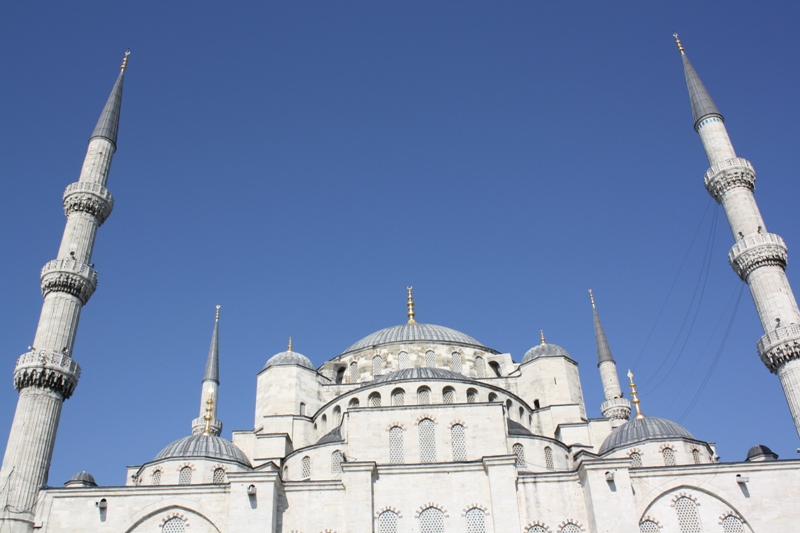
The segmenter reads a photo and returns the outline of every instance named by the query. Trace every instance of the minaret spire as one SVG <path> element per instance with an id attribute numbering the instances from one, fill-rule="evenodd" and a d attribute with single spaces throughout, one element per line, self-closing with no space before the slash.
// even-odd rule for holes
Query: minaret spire
<path id="1" fill-rule="evenodd" d="M 700 137 L 711 166 L 704 178 L 706 189 L 724 208 L 735 242 L 728 255 L 731 265 L 740 278 L 748 284 L 765 334 L 757 344 L 760 357 L 770 371 L 778 374 L 797 430 L 800 434 L 800 311 L 785 273 L 787 262 L 787 250 L 782 237 L 768 232 L 754 197 L 755 172 L 751 163 L 745 159 L 737 157 L 720 114 L 688 60 L 679 42 L 695 122 L 694 126 Z"/>
<path id="2" fill-rule="evenodd" d="M 412 293 L 413 287 L 409 286 L 407 287 L 408 297 L 407 301 L 408 313 L 408 324 L 416 324 L 415 317 L 414 304 L 413 297 Z"/>
<path id="3" fill-rule="evenodd" d="M 622 392 L 615 363 L 597 311 L 592 290 L 590 288 L 589 293 L 592 306 L 594 328 L 598 358 L 598 366 L 603 387 L 605 401 L 601 405 L 600 409 L 605 418 L 610 418 L 616 421 L 628 421 L 631 410 L 630 402 L 624 398 Z"/>
<path id="4" fill-rule="evenodd" d="M 219 331 L 220 305 L 216 306 L 215 320 L 201 391 L 200 416 L 192 421 L 192 433 L 216 436 L 220 435 L 222 428 L 222 423 L 216 417 L 218 400 L 219 378 Z"/>
<path id="5" fill-rule="evenodd" d="M 640 406 L 640 402 L 636 388 L 633 378 L 633 373 L 629 370 L 627 374 L 629 378 L 630 383 L 631 395 L 633 399 L 632 402 L 635 407 L 636 412 L 635 419 L 642 419 L 646 417 L 642 412 Z"/>
<path id="6" fill-rule="evenodd" d="M 0 498 L 5 512 L 0 516 L 0 531 L 32 532 L 38 490 L 46 484 L 63 402 L 72 395 L 80 377 L 80 367 L 73 358 L 73 349 L 82 307 L 89 301 L 97 286 L 97 274 L 91 261 L 98 227 L 109 217 L 113 206 L 113 197 L 105 187 L 116 145 L 120 114 L 125 61 L 90 140 L 79 180 L 65 188 L 63 204 L 67 220 L 57 258 L 45 264 L 41 271 L 41 288 L 44 298 L 39 323 L 29 352 L 18 358 L 14 373 L 14 386 L 19 392 L 18 402 L 0 473 Z"/>

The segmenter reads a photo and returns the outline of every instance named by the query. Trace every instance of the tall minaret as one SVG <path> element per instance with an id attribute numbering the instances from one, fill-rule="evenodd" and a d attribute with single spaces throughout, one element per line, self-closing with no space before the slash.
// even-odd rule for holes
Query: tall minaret
<path id="1" fill-rule="evenodd" d="M 91 137 L 79 180 L 66 188 L 62 199 L 67 220 L 57 258 L 45 264 L 41 272 L 41 287 L 44 300 L 39 322 L 30 351 L 18 358 L 14 373 L 14 386 L 20 392 L 0 475 L 0 532 L 32 532 L 37 491 L 46 484 L 63 402 L 72 395 L 80 376 L 80 366 L 71 358 L 81 310 L 95 290 L 98 277 L 91 260 L 97 229 L 108 218 L 113 206 L 113 197 L 105 187 L 116 146 L 125 71 L 128 57 L 126 52 L 118 77 Z"/>
<path id="2" fill-rule="evenodd" d="M 600 405 L 601 412 L 605 418 L 613 419 L 612 425 L 617 426 L 629 419 L 631 411 L 631 404 L 623 395 L 618 376 L 616 365 L 614 360 L 597 311 L 592 291 L 589 291 L 593 314 L 594 328 L 598 358 L 598 366 L 601 378 L 605 401 Z"/>
<path id="3" fill-rule="evenodd" d="M 780 236 L 768 232 L 753 195 L 755 184 L 755 172 L 750 162 L 736 156 L 725 127 L 723 119 L 689 61 L 676 33 L 675 39 L 682 57 L 691 103 L 695 129 L 699 134 L 711 166 L 705 175 L 705 185 L 708 191 L 723 207 L 736 242 L 729 253 L 729 260 L 734 270 L 749 287 L 765 334 L 759 341 L 757 346 L 761 359 L 770 371 L 777 374 L 784 390 L 797 431 L 800 433 L 800 312 L 785 273 L 787 262 L 787 248 Z"/>
<path id="4" fill-rule="evenodd" d="M 202 385 L 200 408 L 200 416 L 192 421 L 192 434 L 209 434 L 215 436 L 220 436 L 223 423 L 216 418 L 218 399 L 219 377 L 219 324 L 220 306 L 217 304 L 215 322 Z"/>

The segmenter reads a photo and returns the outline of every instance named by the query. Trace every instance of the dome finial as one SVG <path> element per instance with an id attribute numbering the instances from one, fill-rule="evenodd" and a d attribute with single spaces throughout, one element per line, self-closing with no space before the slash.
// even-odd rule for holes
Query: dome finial
<path id="1" fill-rule="evenodd" d="M 212 431 L 211 424 L 213 420 L 212 411 L 213 413 L 213 406 L 214 402 L 212 397 L 210 395 L 206 402 L 207 405 L 205 417 L 204 415 L 205 425 L 202 434 L 204 436 L 212 436 Z"/>
<path id="2" fill-rule="evenodd" d="M 215 318 L 216 321 L 219 321 L 221 305 L 216 305 L 216 309 Z"/>
<path id="3" fill-rule="evenodd" d="M 588 290 L 590 297 L 591 303 L 593 308 L 595 308 L 595 301 L 593 295 L 592 289 L 590 289 Z"/>
<path id="4" fill-rule="evenodd" d="M 415 316 L 414 308 L 414 304 L 412 292 L 413 286 L 407 286 L 408 296 L 407 304 L 408 310 L 408 324 L 415 324 L 416 322 L 414 318 Z"/>
<path id="5" fill-rule="evenodd" d="M 125 71 L 127 67 L 128 57 L 130 54 L 130 49 L 127 49 L 124 55 L 123 61 L 121 67 L 121 71 L 123 72 Z"/>
<path id="6" fill-rule="evenodd" d="M 675 41 L 680 53 L 684 55 L 684 49 L 681 42 L 678 37 L 678 33 L 676 32 L 672 34 L 675 40 Z"/>
<path id="7" fill-rule="evenodd" d="M 644 419 L 645 417 L 641 410 L 640 405 L 640 401 L 637 393 L 636 386 L 633 380 L 633 373 L 629 370 L 627 374 L 629 378 L 630 382 L 631 394 L 632 398 L 632 402 L 635 407 L 636 411 L 635 419 Z"/>
<path id="8" fill-rule="evenodd" d="M 291 336 L 289 337 L 288 346 L 288 351 L 293 351 L 293 341 Z"/>
<path id="9" fill-rule="evenodd" d="M 546 344 L 545 337 L 543 330 L 540 330 L 540 336 L 541 344 Z"/>

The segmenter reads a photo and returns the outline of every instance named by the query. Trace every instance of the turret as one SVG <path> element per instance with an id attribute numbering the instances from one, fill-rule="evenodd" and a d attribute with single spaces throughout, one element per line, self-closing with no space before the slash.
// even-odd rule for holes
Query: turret
<path id="1" fill-rule="evenodd" d="M 705 174 L 705 185 L 708 191 L 724 208 L 735 242 L 728 255 L 732 268 L 749 287 L 765 334 L 757 344 L 760 357 L 769 370 L 779 376 L 796 428 L 800 434 L 800 311 L 785 273 L 787 262 L 787 250 L 782 237 L 768 232 L 754 197 L 755 172 L 750 162 L 737 156 L 730 141 L 723 119 L 688 59 L 676 33 L 675 39 L 682 58 L 692 109 L 695 129 L 699 134 L 711 167 Z"/>
<path id="2" fill-rule="evenodd" d="M 221 435 L 222 423 L 216 418 L 218 401 L 219 375 L 219 328 L 220 306 L 216 305 L 215 322 L 201 390 L 200 416 L 192 421 L 192 433 L 196 435 L 206 432 L 214 436 Z"/>
<path id="3" fill-rule="evenodd" d="M 590 299 L 592 307 L 596 347 L 598 358 L 598 367 L 602 383 L 605 401 L 600 405 L 601 412 L 605 418 L 609 418 L 615 421 L 615 426 L 629 419 L 631 411 L 631 403 L 623 397 L 615 362 L 597 311 L 593 293 L 589 290 Z"/>

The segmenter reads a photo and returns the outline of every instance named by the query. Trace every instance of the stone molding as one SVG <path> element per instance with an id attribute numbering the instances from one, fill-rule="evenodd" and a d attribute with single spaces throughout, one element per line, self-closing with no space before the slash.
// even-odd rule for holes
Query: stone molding
<path id="1" fill-rule="evenodd" d="M 181 513 L 176 511 L 177 512 L 171 512 L 164 515 L 160 522 L 159 526 L 160 530 L 164 526 L 166 522 L 174 518 L 177 518 L 184 522 L 185 528 L 190 526 L 187 516 Z"/>
<path id="2" fill-rule="evenodd" d="M 470 510 L 474 509 L 478 509 L 485 513 L 486 516 L 491 515 L 487 506 L 476 503 L 469 503 L 463 510 L 461 514 L 462 517 L 466 517 L 466 515 Z"/>
<path id="3" fill-rule="evenodd" d="M 98 224 L 102 225 L 108 217 L 112 211 L 114 202 L 113 197 L 109 191 L 101 185 L 96 183 L 82 182 L 76 182 L 67 186 L 63 196 L 63 203 L 65 214 L 68 218 L 72 212 L 84 212 L 93 216 L 98 220 Z"/>
<path id="4" fill-rule="evenodd" d="M 442 512 L 445 518 L 449 518 L 449 514 L 443 506 L 434 502 L 428 502 L 419 507 L 415 513 L 415 518 L 419 518 L 420 514 L 424 511 L 430 508 L 435 508 Z"/>
<path id="5" fill-rule="evenodd" d="M 692 494 L 687 492 L 681 491 L 674 495 L 671 501 L 671 506 L 673 507 L 676 505 L 677 501 L 683 498 L 687 498 L 693 501 L 696 505 L 700 506 L 700 503 L 697 498 L 697 497 Z"/>
<path id="6" fill-rule="evenodd" d="M 626 398 L 621 397 L 619 398 L 613 398 L 602 403 L 600 407 L 601 412 L 605 418 L 624 420 L 629 420 L 631 411 L 631 406 L 630 401 Z"/>
<path id="7" fill-rule="evenodd" d="M 779 367 L 792 360 L 800 360 L 800 325 L 796 324 L 790 324 L 790 325 L 779 327 L 763 336 L 762 336 L 757 345 L 758 351 L 762 361 L 772 373 L 777 373 Z"/>
<path id="8" fill-rule="evenodd" d="M 396 508 L 392 506 L 385 506 L 376 511 L 376 512 L 374 516 L 375 519 L 379 519 L 380 515 L 387 511 L 389 511 L 395 514 L 398 518 L 402 518 L 402 513 Z"/>
<path id="9" fill-rule="evenodd" d="M 14 373 L 14 388 L 19 391 L 30 386 L 48 389 L 60 394 L 66 400 L 72 395 L 80 377 L 80 365 L 67 355 L 54 352 L 38 351 L 33 351 L 22 355 L 17 360 Z"/>
<path id="10" fill-rule="evenodd" d="M 71 259 L 54 259 L 44 265 L 41 271 L 41 290 L 44 297 L 53 292 L 64 292 L 76 297 L 85 305 L 96 289 L 98 277 L 96 272 L 90 265 Z"/>
<path id="11" fill-rule="evenodd" d="M 763 266 L 778 266 L 785 270 L 788 260 L 788 252 L 784 241 L 779 235 L 768 233 L 753 233 L 745 236 L 734 244 L 728 255 L 729 261 L 733 269 L 742 280 L 746 281 L 748 276 L 755 270 Z"/>
<path id="12" fill-rule="evenodd" d="M 559 531 L 564 529 L 567 525 L 574 525 L 578 527 L 581 531 L 585 531 L 585 529 L 577 520 L 573 519 L 570 518 L 565 520 L 558 525 L 558 527 Z"/>
<path id="13" fill-rule="evenodd" d="M 755 172 L 751 163 L 745 159 L 741 158 L 731 158 L 719 162 L 714 165 L 705 173 L 704 180 L 706 188 L 716 201 L 721 203 L 722 199 L 727 192 L 732 189 L 742 187 L 753 191 L 755 187 Z"/>
<path id="14" fill-rule="evenodd" d="M 650 515 L 646 515 L 640 520 L 640 524 L 644 522 L 649 522 L 647 521 L 654 523 L 660 529 L 664 528 L 663 527 L 660 521 Z"/>
<path id="15" fill-rule="evenodd" d="M 551 530 L 545 523 L 538 520 L 531 522 L 526 525 L 524 530 L 527 532 L 528 531 L 532 528 L 536 526 L 538 526 L 542 528 L 549 533 Z"/>

